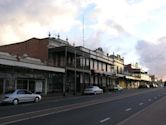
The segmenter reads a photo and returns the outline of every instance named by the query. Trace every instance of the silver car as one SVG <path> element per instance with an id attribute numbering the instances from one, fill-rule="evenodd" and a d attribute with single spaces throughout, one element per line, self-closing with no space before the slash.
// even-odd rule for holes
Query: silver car
<path id="1" fill-rule="evenodd" d="M 34 94 L 31 92 L 27 90 L 23 89 L 16 89 L 18 90 L 13 90 L 6 93 L 2 96 L 1 104 L 2 103 L 11 103 L 15 105 L 19 104 L 17 103 L 30 102 L 36 102 L 36 103 L 40 101 L 42 97 L 38 94 Z"/>
<path id="2" fill-rule="evenodd" d="M 103 89 L 102 89 L 97 86 L 90 86 L 86 88 L 85 88 L 83 93 L 86 94 L 102 94 L 103 93 Z"/>

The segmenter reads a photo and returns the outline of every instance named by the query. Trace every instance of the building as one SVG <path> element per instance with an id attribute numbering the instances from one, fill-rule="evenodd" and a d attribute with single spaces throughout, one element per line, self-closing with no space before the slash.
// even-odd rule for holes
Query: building
<path id="1" fill-rule="evenodd" d="M 123 88 L 126 88 L 126 82 L 124 72 L 124 60 L 120 55 L 116 55 L 113 53 L 114 54 L 109 56 L 113 59 L 113 69 L 114 73 L 113 76 L 115 76 L 115 80 L 116 86 L 118 84 L 119 85 Z"/>
<path id="2" fill-rule="evenodd" d="M 53 68 L 57 67 L 65 71 L 64 72 L 63 78 L 61 74 L 59 75 L 61 76 L 55 75 L 47 75 L 52 79 L 50 80 L 49 81 L 48 88 L 47 92 L 52 93 L 61 92 L 63 91 L 64 96 L 66 93 L 71 94 L 78 92 L 81 92 L 85 85 L 90 83 L 90 55 L 85 52 L 84 52 L 78 48 L 75 47 L 70 45 L 67 41 L 61 40 L 58 36 L 57 40 L 56 38 L 51 38 L 39 39 L 33 38 L 23 42 L 8 45 L 0 46 L 0 51 L 3 52 L 9 53 L 11 55 L 16 56 L 18 62 L 20 62 L 20 58 L 21 58 L 25 56 L 32 58 L 36 58 L 41 61 L 42 64 Z M 21 87 L 16 87 L 19 88 Z"/>
<path id="3" fill-rule="evenodd" d="M 137 88 L 141 81 L 145 82 L 150 80 L 147 73 L 137 68 L 133 68 L 131 65 L 125 66 L 124 63 L 124 59 L 119 55 L 114 55 L 105 54 L 102 48 L 100 47 L 95 50 L 91 50 L 81 46 L 76 47 L 71 45 L 67 40 L 63 40 L 59 38 L 54 38 L 50 37 L 42 39 L 33 38 L 20 43 L 16 43 L 8 45 L 0 46 L 0 52 L 2 52 L 2 57 L 8 61 L 14 61 L 14 65 L 5 65 L 5 63 L 1 64 L 1 68 L 6 67 L 5 71 L 8 75 L 5 77 L 5 75 L 2 71 L 0 75 L 1 86 L 3 86 L 3 93 L 8 87 L 5 86 L 9 83 L 6 79 L 9 79 L 11 86 L 15 86 L 12 88 L 24 88 L 36 92 L 37 88 L 42 88 L 41 92 L 46 94 L 51 93 L 58 93 L 66 95 L 81 93 L 86 86 L 93 85 L 98 85 L 106 91 L 117 84 L 124 88 Z M 3 54 L 8 54 L 8 57 L 4 58 Z M 29 88 L 33 85 L 34 90 Z M 27 65 L 32 65 L 28 68 Z M 11 58 L 9 60 L 7 58 Z"/>
<path id="4" fill-rule="evenodd" d="M 140 67 L 139 69 L 137 62 L 136 65 L 132 65 L 132 64 L 125 65 L 125 71 L 124 75 L 125 73 L 126 83 L 126 87 L 129 88 L 137 88 L 142 84 L 150 84 L 151 82 L 151 78 L 149 74 L 141 69 Z"/>
<path id="5" fill-rule="evenodd" d="M 18 88 L 21 89 L 26 89 L 36 93 L 41 93 L 46 94 L 51 91 L 52 91 L 52 86 L 55 84 L 59 85 L 55 88 L 59 90 L 57 91 L 62 91 L 62 86 L 63 82 L 57 79 L 64 79 L 63 78 L 65 71 L 63 68 L 54 67 L 48 66 L 43 63 L 38 59 L 33 58 L 25 56 L 10 55 L 10 54 L 2 52 L 0 52 L 0 94 L 4 93 L 9 90 Z M 53 84 L 53 82 L 52 82 L 54 78 L 58 80 Z"/>
<path id="6" fill-rule="evenodd" d="M 111 86 L 114 82 L 114 80 L 112 76 L 114 72 L 113 65 L 113 59 L 107 54 L 106 56 L 103 50 L 101 49 L 103 48 L 97 48 L 96 50 L 92 50 L 82 47 L 76 47 L 90 55 L 90 84 L 93 85 L 98 85 L 100 87 L 104 89 L 104 91 L 107 91 L 108 88 L 111 87 Z"/>

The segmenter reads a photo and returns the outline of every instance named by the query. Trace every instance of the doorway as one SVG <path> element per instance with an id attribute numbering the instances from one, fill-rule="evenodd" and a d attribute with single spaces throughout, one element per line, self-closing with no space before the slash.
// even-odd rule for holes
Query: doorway
<path id="1" fill-rule="evenodd" d="M 3 81 L 5 80 L 1 79 L 0 80 L 0 94 L 4 93 L 3 92 Z"/>

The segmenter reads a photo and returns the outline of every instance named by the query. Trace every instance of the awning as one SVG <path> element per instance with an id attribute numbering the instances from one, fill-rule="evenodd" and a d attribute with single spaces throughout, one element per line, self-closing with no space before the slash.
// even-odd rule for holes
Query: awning
<path id="1" fill-rule="evenodd" d="M 11 66 L 22 67 L 32 69 L 41 70 L 46 71 L 59 72 L 64 73 L 65 71 L 65 69 L 63 68 L 52 67 L 50 66 L 40 65 L 29 63 L 14 61 L 14 60 L 0 59 L 0 64 L 3 65 Z"/>
<path id="2" fill-rule="evenodd" d="M 141 80 L 141 79 L 136 77 L 130 76 L 125 76 L 126 79 L 137 80 Z"/>

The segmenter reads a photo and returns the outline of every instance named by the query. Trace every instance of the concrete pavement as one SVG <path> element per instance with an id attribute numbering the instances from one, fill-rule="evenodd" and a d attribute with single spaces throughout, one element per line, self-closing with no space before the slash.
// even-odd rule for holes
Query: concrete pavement
<path id="1" fill-rule="evenodd" d="M 118 124 L 116 125 L 166 125 L 166 97 L 163 97 L 163 98 L 154 103 L 146 108 L 131 116 L 125 120 L 121 122 Z"/>

